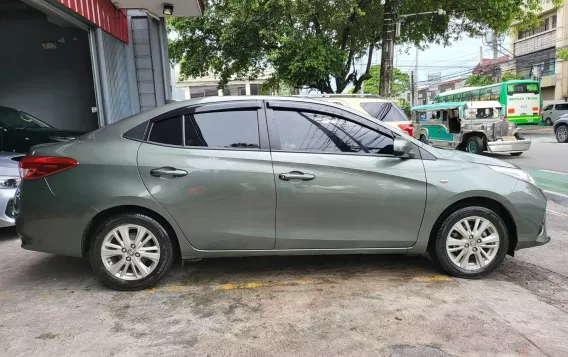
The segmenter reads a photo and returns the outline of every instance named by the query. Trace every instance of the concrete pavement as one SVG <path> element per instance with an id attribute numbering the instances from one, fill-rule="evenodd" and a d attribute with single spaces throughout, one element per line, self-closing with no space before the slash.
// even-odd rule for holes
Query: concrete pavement
<path id="1" fill-rule="evenodd" d="M 179 356 L 421 356 L 568 356 L 568 272 L 566 266 L 568 250 L 568 209 L 550 202 L 548 215 L 549 231 L 553 239 L 549 245 L 518 252 L 516 257 L 507 259 L 495 273 L 482 280 L 454 279 L 439 273 L 427 259 L 421 257 L 373 256 L 272 257 L 204 260 L 178 268 L 154 289 L 134 293 L 111 291 L 94 279 L 87 261 L 21 250 L 13 229 L 0 232 L 0 342 L 3 356 L 122 356 L 158 355 Z"/>

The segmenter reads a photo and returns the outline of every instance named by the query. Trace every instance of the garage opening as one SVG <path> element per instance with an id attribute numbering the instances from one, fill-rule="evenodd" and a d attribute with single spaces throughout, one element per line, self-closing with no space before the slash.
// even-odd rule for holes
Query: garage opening
<path id="1" fill-rule="evenodd" d="M 63 18 L 53 14 L 48 14 L 18 0 L 1 0 L 0 5 L 0 42 L 2 46 L 0 53 L 0 109 L 4 110 L 5 115 L 13 109 L 38 119 L 49 126 L 63 130 L 85 132 L 98 128 L 98 118 L 93 109 L 97 107 L 95 94 L 88 32 L 74 26 Z M 28 117 L 27 123 L 34 128 L 33 120 Z"/>

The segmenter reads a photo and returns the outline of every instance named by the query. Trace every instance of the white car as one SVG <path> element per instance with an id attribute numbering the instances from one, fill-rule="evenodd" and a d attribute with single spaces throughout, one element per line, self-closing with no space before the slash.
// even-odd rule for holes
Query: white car
<path id="1" fill-rule="evenodd" d="M 324 101 L 342 105 L 367 114 L 389 125 L 401 129 L 413 137 L 413 126 L 411 121 L 393 100 L 383 98 L 376 95 L 354 94 L 323 94 L 315 96 L 303 96 L 310 98 Z"/>
<path id="2" fill-rule="evenodd" d="M 20 181 L 19 167 L 18 162 L 12 160 L 12 157 L 21 156 L 21 154 L 0 152 L 0 228 L 12 226 L 14 225 L 13 205 L 13 200 L 16 189 Z"/>

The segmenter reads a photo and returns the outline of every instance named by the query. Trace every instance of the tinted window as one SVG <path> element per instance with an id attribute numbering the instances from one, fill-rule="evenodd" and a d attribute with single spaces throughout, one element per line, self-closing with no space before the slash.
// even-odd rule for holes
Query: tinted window
<path id="1" fill-rule="evenodd" d="M 556 111 L 557 110 L 565 111 L 568 110 L 568 103 L 564 104 L 557 104 L 555 107 Z"/>
<path id="2" fill-rule="evenodd" d="M 257 111 L 228 111 L 224 112 L 216 112 L 196 114 L 185 117 L 185 138 L 186 146 L 214 147 L 219 148 L 259 148 L 259 133 L 257 115 Z"/>
<path id="3" fill-rule="evenodd" d="M 123 137 L 136 140 L 143 140 L 146 129 L 148 123 L 146 122 L 145 122 L 131 129 L 125 133 L 124 132 Z"/>
<path id="4" fill-rule="evenodd" d="M 360 104 L 363 109 L 372 116 L 377 119 L 383 121 L 388 122 L 407 121 L 408 119 L 405 114 L 401 111 L 395 103 L 389 102 L 364 102 Z"/>
<path id="5" fill-rule="evenodd" d="M 275 111 L 274 114 L 282 150 L 289 151 L 319 152 L 330 153 L 368 153 L 393 154 L 393 140 L 392 133 L 388 132 L 383 133 L 344 119 L 324 114 L 290 111 Z"/>
<path id="6" fill-rule="evenodd" d="M 152 124 L 150 135 L 148 140 L 154 142 L 163 144 L 181 146 L 183 145 L 182 141 L 183 137 L 182 134 L 183 130 L 182 125 L 182 116 L 174 118 L 159 121 Z"/>
<path id="7" fill-rule="evenodd" d="M 553 107 L 553 105 L 549 105 L 547 106 L 542 110 L 546 111 L 551 110 Z"/>

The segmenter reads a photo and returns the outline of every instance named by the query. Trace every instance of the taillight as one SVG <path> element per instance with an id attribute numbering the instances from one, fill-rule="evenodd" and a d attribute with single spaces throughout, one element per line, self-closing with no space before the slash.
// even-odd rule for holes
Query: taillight
<path id="1" fill-rule="evenodd" d="M 411 136 L 413 136 L 413 124 L 411 123 L 409 124 L 398 124 L 398 126 L 401 130 L 405 131 Z"/>
<path id="2" fill-rule="evenodd" d="M 30 180 L 43 178 L 57 173 L 74 167 L 78 165 L 77 161 L 71 158 L 63 157 L 54 157 L 32 156 L 25 156 L 19 161 L 20 175 L 23 180 Z"/>

